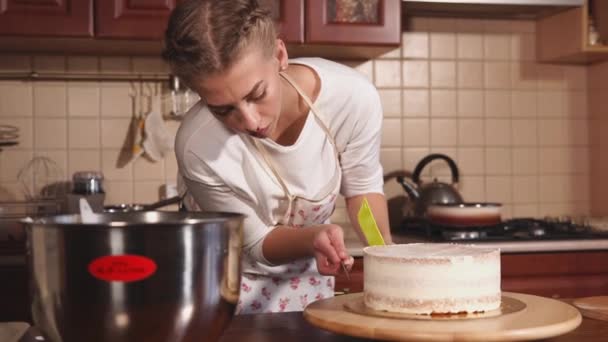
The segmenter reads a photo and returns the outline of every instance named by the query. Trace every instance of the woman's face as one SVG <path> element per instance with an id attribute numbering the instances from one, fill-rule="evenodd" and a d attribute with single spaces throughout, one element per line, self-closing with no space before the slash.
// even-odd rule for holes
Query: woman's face
<path id="1" fill-rule="evenodd" d="M 279 72 L 282 65 L 286 65 L 287 59 L 286 53 L 283 43 L 278 41 L 276 54 L 269 59 L 260 48 L 252 47 L 243 52 L 243 56 L 226 70 L 206 78 L 200 82 L 197 90 L 214 116 L 225 124 L 228 128 L 260 138 L 275 138 L 277 124 L 281 111 L 281 83 Z"/>

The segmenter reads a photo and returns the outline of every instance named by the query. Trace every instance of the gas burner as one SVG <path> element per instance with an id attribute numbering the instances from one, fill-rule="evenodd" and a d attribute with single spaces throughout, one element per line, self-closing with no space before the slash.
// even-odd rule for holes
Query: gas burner
<path id="1" fill-rule="evenodd" d="M 481 232 L 476 230 L 468 231 L 455 231 L 443 230 L 442 235 L 445 239 L 454 241 L 457 240 L 475 240 L 479 239 L 484 235 L 485 237 L 485 232 Z"/>

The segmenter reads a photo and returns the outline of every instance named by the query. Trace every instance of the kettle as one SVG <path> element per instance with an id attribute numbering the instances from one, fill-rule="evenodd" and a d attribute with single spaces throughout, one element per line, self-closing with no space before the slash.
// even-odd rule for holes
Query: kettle
<path id="1" fill-rule="evenodd" d="M 416 216 L 424 216 L 428 207 L 433 204 L 454 204 L 463 203 L 463 199 L 456 188 L 459 180 L 459 171 L 455 162 L 449 156 L 442 154 L 430 154 L 422 159 L 416 166 L 413 173 L 411 182 L 406 181 L 402 175 L 395 178 L 399 182 L 409 197 L 414 203 L 414 212 Z M 436 179 L 428 183 L 422 183 L 420 177 L 423 168 L 431 162 L 438 159 L 446 161 L 451 171 L 452 179 L 452 184 L 440 182 Z"/>

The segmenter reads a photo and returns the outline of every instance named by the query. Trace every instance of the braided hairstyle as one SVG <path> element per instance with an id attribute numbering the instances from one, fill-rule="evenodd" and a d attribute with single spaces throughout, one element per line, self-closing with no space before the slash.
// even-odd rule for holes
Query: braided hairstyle
<path id="1" fill-rule="evenodd" d="M 240 56 L 244 49 L 252 44 L 260 47 L 264 53 L 270 57 L 274 52 L 275 42 L 277 35 L 274 23 L 268 11 L 261 7 L 257 0 L 184 0 L 176 7 L 171 14 L 165 34 L 164 47 L 162 54 L 163 59 L 168 63 L 173 73 L 190 87 L 205 76 L 220 72 L 231 66 Z"/>

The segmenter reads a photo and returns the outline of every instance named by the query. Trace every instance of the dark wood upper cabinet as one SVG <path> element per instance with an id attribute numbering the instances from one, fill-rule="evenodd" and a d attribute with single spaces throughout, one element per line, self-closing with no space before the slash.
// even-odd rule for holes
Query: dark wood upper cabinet
<path id="1" fill-rule="evenodd" d="M 65 37 L 93 37 L 93 0 L 0 0 L 0 35 L 13 36 L 42 36 Z"/>
<path id="2" fill-rule="evenodd" d="M 169 16 L 176 3 L 176 0 L 103 0 L 95 2 L 95 33 L 96 37 L 105 38 L 109 38 L 155 40 L 162 39 L 164 34 Z"/>
<path id="3" fill-rule="evenodd" d="M 306 17 L 306 43 L 335 44 L 395 45 L 400 43 L 401 29 L 401 0 L 307 0 Z"/>
<path id="4" fill-rule="evenodd" d="M 304 0 L 260 0 L 260 3 L 269 10 L 276 24 L 279 31 L 279 36 L 287 43 L 304 43 Z"/>

